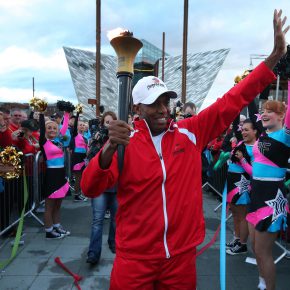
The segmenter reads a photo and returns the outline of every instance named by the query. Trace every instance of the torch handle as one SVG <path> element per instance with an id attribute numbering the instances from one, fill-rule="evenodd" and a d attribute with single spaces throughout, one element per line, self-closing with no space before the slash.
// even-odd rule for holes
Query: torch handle
<path id="1" fill-rule="evenodd" d="M 117 75 L 119 86 L 118 84 L 119 96 L 118 115 L 119 119 L 128 122 L 128 117 L 130 98 L 131 94 L 132 74 L 128 72 L 118 72 Z M 118 145 L 117 151 L 118 155 L 118 165 L 119 171 L 121 174 L 123 167 L 125 151 L 125 147 L 122 145 Z"/>
<path id="2" fill-rule="evenodd" d="M 117 149 L 118 159 L 118 168 L 120 173 L 122 172 L 124 160 L 125 152 L 125 146 L 123 145 L 118 145 Z"/>

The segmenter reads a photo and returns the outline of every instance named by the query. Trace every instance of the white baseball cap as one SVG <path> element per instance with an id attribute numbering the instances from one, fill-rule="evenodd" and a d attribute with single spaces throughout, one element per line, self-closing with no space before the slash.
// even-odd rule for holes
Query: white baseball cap
<path id="1" fill-rule="evenodd" d="M 133 104 L 143 104 L 147 105 L 151 104 L 155 102 L 159 96 L 166 93 L 170 98 L 176 98 L 177 94 L 173 91 L 169 90 L 168 89 L 164 82 L 158 78 L 154 76 L 148 76 L 141 79 L 140 79 L 134 87 L 132 92 L 133 100 Z"/>

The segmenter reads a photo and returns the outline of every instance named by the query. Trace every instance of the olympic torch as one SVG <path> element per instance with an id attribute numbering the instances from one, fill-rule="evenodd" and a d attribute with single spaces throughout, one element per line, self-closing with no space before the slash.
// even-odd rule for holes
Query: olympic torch
<path id="1" fill-rule="evenodd" d="M 138 52 L 143 45 L 141 41 L 133 37 L 133 33 L 121 29 L 117 29 L 109 32 L 108 36 L 110 40 L 110 43 L 114 49 L 117 55 L 118 61 L 117 73 L 118 85 L 119 98 L 118 103 L 118 115 L 119 119 L 128 122 L 128 116 L 129 106 L 131 94 L 131 87 L 134 70 L 133 66 L 135 58 Z M 123 145 L 118 145 L 117 151 L 118 155 L 118 163 L 119 171 L 121 172 L 123 167 L 125 148 Z"/>

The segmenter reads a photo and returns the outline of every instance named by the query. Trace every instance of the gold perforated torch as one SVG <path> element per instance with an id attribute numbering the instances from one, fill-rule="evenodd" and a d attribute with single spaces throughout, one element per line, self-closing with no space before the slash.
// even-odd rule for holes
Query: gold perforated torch
<path id="1" fill-rule="evenodd" d="M 110 39 L 110 43 L 114 49 L 117 55 L 118 61 L 117 71 L 118 87 L 119 96 L 118 107 L 118 115 L 119 119 L 128 122 L 128 116 L 131 93 L 131 89 L 132 79 L 134 72 L 133 64 L 136 56 L 138 52 L 143 45 L 141 41 L 133 37 L 133 33 L 123 29 L 118 28 L 108 32 L 108 38 Z M 119 171 L 122 172 L 125 151 L 125 147 L 122 145 L 118 145 L 118 163 Z"/>

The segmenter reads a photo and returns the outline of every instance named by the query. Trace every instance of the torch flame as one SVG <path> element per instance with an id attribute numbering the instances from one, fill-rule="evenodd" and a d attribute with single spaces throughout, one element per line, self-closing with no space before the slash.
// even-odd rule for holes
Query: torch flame
<path id="1" fill-rule="evenodd" d="M 123 28 L 117 27 L 119 28 L 116 28 L 107 32 L 107 36 L 110 41 L 114 38 L 119 36 L 123 34 L 124 33 L 128 32 L 129 31 Z"/>

